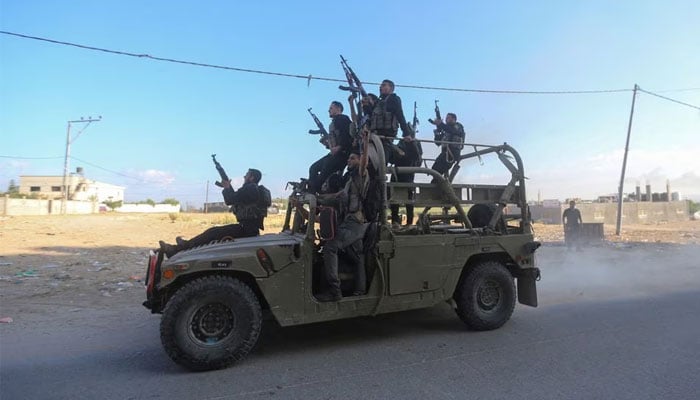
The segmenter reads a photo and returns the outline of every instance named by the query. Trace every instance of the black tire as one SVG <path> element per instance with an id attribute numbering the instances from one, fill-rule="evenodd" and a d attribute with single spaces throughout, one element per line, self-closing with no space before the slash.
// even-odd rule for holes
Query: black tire
<path id="1" fill-rule="evenodd" d="M 500 263 L 493 261 L 477 264 L 467 272 L 460 281 L 454 296 L 457 307 L 456 311 L 460 319 L 471 329 L 480 331 L 498 329 L 510 319 L 515 306 L 516 294 L 513 277 L 507 269 Z"/>
<path id="2" fill-rule="evenodd" d="M 161 341 L 167 353 L 173 361 L 191 370 L 201 371 L 225 368 L 242 359 L 248 354 L 257 342 L 261 330 L 262 316 L 260 302 L 250 287 L 235 278 L 222 276 L 207 276 L 188 283 L 178 290 L 168 302 L 163 314 L 160 327 Z"/>
<path id="3" fill-rule="evenodd" d="M 496 204 L 489 204 L 479 203 L 470 207 L 467 213 L 467 216 L 470 221 L 473 228 L 482 228 L 487 227 L 496 210 Z M 505 221 L 502 217 L 496 224 L 495 231 L 497 232 L 506 233 L 506 228 Z"/>

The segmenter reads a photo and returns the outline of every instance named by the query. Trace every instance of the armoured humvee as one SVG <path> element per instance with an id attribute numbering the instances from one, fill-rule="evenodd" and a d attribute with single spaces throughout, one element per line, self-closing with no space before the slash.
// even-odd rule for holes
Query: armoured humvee
<path id="1" fill-rule="evenodd" d="M 261 331 L 264 312 L 271 315 L 282 327 L 429 307 L 442 302 L 450 303 L 467 327 L 476 330 L 491 330 L 501 327 L 511 316 L 516 302 L 537 307 L 536 281 L 541 277 L 533 256 L 540 243 L 534 241 L 526 197 L 523 164 L 517 152 L 507 144 L 494 146 L 470 145 L 475 151 L 460 156 L 459 161 L 495 154 L 511 174 L 510 181 L 502 185 L 458 184 L 427 167 L 384 167 L 382 141 L 372 135 L 370 146 L 380 158 L 378 179 L 383 201 L 378 220 L 368 225 L 364 246 L 367 294 L 354 296 L 345 283 L 352 282 L 352 269 L 341 257 L 340 272 L 344 296 L 339 302 L 320 302 L 314 297 L 323 265 L 321 233 L 316 196 L 306 192 L 303 183 L 295 184 L 281 233 L 214 243 L 178 253 L 167 260 L 160 251 L 151 251 L 147 271 L 147 299 L 143 304 L 154 313 L 162 313 L 160 328 L 161 340 L 166 352 L 175 362 L 195 371 L 224 368 L 245 357 L 255 345 Z M 387 223 L 387 209 L 394 204 L 413 204 L 420 213 L 416 226 L 401 227 Z M 407 183 L 387 182 L 386 175 L 398 173 L 413 173 L 431 178 L 433 183 Z"/>

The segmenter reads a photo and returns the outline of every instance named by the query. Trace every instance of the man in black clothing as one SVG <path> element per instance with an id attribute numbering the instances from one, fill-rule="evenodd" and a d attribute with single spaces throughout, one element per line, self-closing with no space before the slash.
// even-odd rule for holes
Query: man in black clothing
<path id="1" fill-rule="evenodd" d="M 447 113 L 445 122 L 438 118 L 432 122 L 438 127 L 435 130 L 435 142 L 443 141 L 448 142 L 464 143 L 466 134 L 462 125 L 457 120 L 457 116 L 453 113 Z M 444 175 L 447 174 L 450 169 L 459 158 L 463 144 L 443 144 L 437 143 L 435 144 L 442 147 L 440 155 L 436 159 L 432 167 L 432 169 Z"/>
<path id="2" fill-rule="evenodd" d="M 346 164 L 352 145 L 353 140 L 350 131 L 350 127 L 351 121 L 349 117 L 343 114 L 343 105 L 337 101 L 333 101 L 329 108 L 329 115 L 332 120 L 329 126 L 329 130 L 328 146 L 330 153 L 313 163 L 309 169 L 309 187 L 312 192 L 320 192 L 322 186 L 328 177 L 335 173 L 343 170 Z"/>
<path id="3" fill-rule="evenodd" d="M 575 208 L 575 201 L 571 200 L 569 204 L 569 208 L 563 212 L 562 220 L 565 234 L 565 242 L 569 250 L 575 245 L 578 251 L 582 248 L 579 240 L 579 236 L 582 222 L 581 211 Z"/>
<path id="4" fill-rule="evenodd" d="M 380 88 L 380 96 L 373 108 L 370 123 L 371 129 L 376 135 L 394 138 L 397 136 L 399 126 L 401 128 L 404 137 L 410 134 L 411 130 L 406 121 L 402 108 L 401 99 L 394 92 L 395 84 L 389 79 L 382 81 Z M 397 148 L 393 143 L 393 139 L 383 139 L 385 158 L 386 163 L 395 163 L 395 153 L 398 153 Z"/>
<path id="5" fill-rule="evenodd" d="M 403 154 L 399 153 L 395 161 L 395 167 L 401 167 L 403 166 L 412 167 L 420 166 L 421 156 L 418 147 L 419 142 L 415 141 L 413 135 L 405 135 L 399 143 L 398 147 Z M 415 178 L 415 174 L 400 174 L 392 175 L 391 182 L 413 183 Z M 391 206 L 391 220 L 393 224 L 401 225 L 401 219 L 399 213 L 399 205 L 395 204 Z M 405 204 L 407 221 L 405 225 L 412 225 L 414 216 L 414 208 L 413 204 Z M 415 189 L 409 189 L 408 196 L 409 201 L 413 200 L 415 196 Z"/>
<path id="6" fill-rule="evenodd" d="M 180 251 L 199 246 L 218 240 L 258 236 L 260 229 L 264 229 L 263 225 L 264 213 L 259 209 L 260 197 L 258 185 L 261 179 L 261 172 L 256 169 L 249 169 L 244 177 L 244 185 L 237 191 L 232 188 L 230 180 L 222 180 L 223 188 L 222 193 L 226 204 L 231 206 L 231 210 L 236 216 L 238 223 L 210 228 L 189 240 L 185 240 L 180 237 L 176 238 L 177 245 L 169 244 L 159 241 L 160 247 L 169 258 Z"/>

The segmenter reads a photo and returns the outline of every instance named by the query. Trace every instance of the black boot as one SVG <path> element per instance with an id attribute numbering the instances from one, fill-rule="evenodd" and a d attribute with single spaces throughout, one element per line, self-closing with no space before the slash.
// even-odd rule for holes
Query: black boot
<path id="1" fill-rule="evenodd" d="M 318 301 L 321 302 L 336 302 L 341 300 L 343 296 L 339 293 L 333 293 L 327 292 L 325 293 L 320 293 L 315 296 Z"/>
<path id="2" fill-rule="evenodd" d="M 182 247 L 180 248 L 185 248 L 189 247 L 189 241 L 185 240 L 182 236 L 177 236 L 176 239 L 177 246 Z"/>
<path id="3" fill-rule="evenodd" d="M 167 257 L 170 258 L 178 252 L 179 250 L 178 246 L 168 244 L 161 240 L 162 241 L 159 241 L 160 248 Z"/>

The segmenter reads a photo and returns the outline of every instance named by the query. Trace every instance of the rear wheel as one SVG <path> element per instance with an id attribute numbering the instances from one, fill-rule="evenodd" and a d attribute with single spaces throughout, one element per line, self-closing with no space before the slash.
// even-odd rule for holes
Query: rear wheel
<path id="1" fill-rule="evenodd" d="M 456 311 L 461 320 L 470 328 L 476 330 L 490 330 L 499 328 L 509 320 L 514 309 L 516 296 L 514 281 L 509 271 L 500 263 L 493 261 L 489 261 L 478 264 L 469 270 L 461 280 L 454 296 L 457 307 Z"/>
<path id="2" fill-rule="evenodd" d="M 168 302 L 163 314 L 160 330 L 162 343 L 167 353 L 173 361 L 189 369 L 200 371 L 224 368 L 244 358 L 256 344 L 260 333 L 262 321 L 262 313 L 259 301 L 249 286 L 234 278 L 222 276 L 210 276 L 194 280 L 180 288 Z"/>

